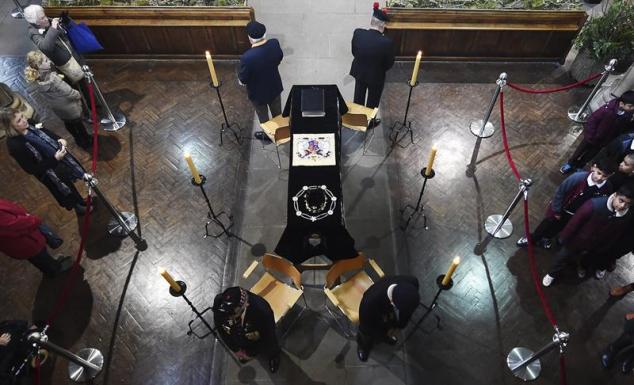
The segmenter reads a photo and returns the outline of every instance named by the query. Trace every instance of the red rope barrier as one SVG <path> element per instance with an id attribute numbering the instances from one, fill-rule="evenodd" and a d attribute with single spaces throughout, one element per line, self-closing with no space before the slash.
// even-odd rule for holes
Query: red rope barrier
<path id="1" fill-rule="evenodd" d="M 539 281 L 539 276 L 537 269 L 534 252 L 534 246 L 530 231 L 529 214 L 529 209 L 527 196 L 525 194 L 524 203 L 524 229 L 528 242 L 528 249 L 529 263 L 531 275 L 535 288 L 545 314 L 552 326 L 557 330 L 557 322 L 551 308 L 548 300 L 544 293 Z M 508 143 L 504 117 L 504 91 L 500 92 L 500 122 L 504 151 L 509 164 L 517 180 L 521 180 L 521 177 L 513 160 Z M 560 353 L 560 384 L 567 385 L 565 369 L 565 361 L 563 353 Z"/>
<path id="2" fill-rule="evenodd" d="M 60 315 L 67 301 L 71 291 L 74 287 L 76 283 L 81 261 L 83 254 L 90 224 L 92 208 L 92 198 L 89 193 L 86 202 L 86 211 L 80 231 L 80 245 L 70 273 L 66 280 L 61 294 L 57 299 L 52 311 L 47 320 L 46 324 L 50 326 Z M 91 171 L 95 175 L 97 166 L 98 140 L 98 133 L 99 123 L 97 116 L 93 84 L 89 82 L 88 85 L 91 108 L 91 113 L 93 128 L 93 147 Z"/>
<path id="3" fill-rule="evenodd" d="M 40 365 L 39 354 L 34 357 L 35 366 L 34 367 L 34 371 L 33 384 L 36 385 L 40 385 L 41 380 L 41 376 Z"/>
<path id="4" fill-rule="evenodd" d="M 602 73 L 594 74 L 594 75 L 584 80 L 568 85 L 556 88 L 550 89 L 536 90 L 528 88 L 523 87 L 513 83 L 509 82 L 506 83 L 508 86 L 518 91 L 533 94 L 542 94 L 558 92 L 568 90 L 585 84 L 589 82 L 602 76 Z"/>
<path id="5" fill-rule="evenodd" d="M 566 367 L 565 362 L 565 358 L 564 354 L 560 353 L 560 360 L 559 358 L 560 368 L 559 372 L 560 376 L 560 383 L 564 385 L 567 384 Z"/>

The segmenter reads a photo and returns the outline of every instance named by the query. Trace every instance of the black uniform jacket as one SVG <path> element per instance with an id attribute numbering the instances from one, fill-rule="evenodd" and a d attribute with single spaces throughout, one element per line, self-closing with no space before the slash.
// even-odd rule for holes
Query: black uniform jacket
<path id="1" fill-rule="evenodd" d="M 390 285 L 395 284 L 410 284 L 418 288 L 419 284 L 417 278 L 410 276 L 387 276 L 378 280 L 365 292 L 361 301 L 359 315 L 360 321 L 359 328 L 361 332 L 368 335 L 378 337 L 385 336 L 388 330 L 394 328 L 404 328 L 410 319 L 413 312 L 399 312 L 398 321 L 393 307 L 387 295 L 387 290 Z"/>
<path id="2" fill-rule="evenodd" d="M 270 306 L 266 300 L 255 294 L 248 292 L 248 305 L 243 323 L 231 324 L 218 313 L 214 312 L 214 322 L 221 338 L 230 349 L 235 352 L 241 350 L 245 350 L 248 355 L 253 357 L 259 354 L 264 354 L 267 356 L 271 356 L 277 353 L 279 349 L 276 335 L 274 315 Z"/>
<path id="3" fill-rule="evenodd" d="M 356 79 L 372 85 L 379 85 L 384 83 L 385 79 L 385 73 L 393 66 L 395 58 L 394 51 L 394 45 L 392 39 L 373 29 L 355 29 L 352 41 L 352 53 L 354 57 L 350 71 L 350 75 Z"/>

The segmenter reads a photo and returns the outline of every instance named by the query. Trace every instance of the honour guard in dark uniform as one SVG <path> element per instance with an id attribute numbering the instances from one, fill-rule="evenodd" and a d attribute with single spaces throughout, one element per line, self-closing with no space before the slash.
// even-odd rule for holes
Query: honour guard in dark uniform
<path id="1" fill-rule="evenodd" d="M 395 335 L 396 329 L 404 329 L 420 301 L 418 290 L 419 286 L 417 278 L 410 276 L 386 276 L 375 282 L 364 294 L 360 303 L 359 318 L 359 328 L 357 336 L 357 353 L 360 361 L 367 361 L 372 346 L 377 342 L 385 342 L 391 345 L 397 344 L 398 340 Z"/>
<path id="2" fill-rule="evenodd" d="M 352 53 L 354 57 L 351 68 L 350 73 L 355 79 L 354 102 L 372 108 L 378 107 L 385 81 L 385 73 L 393 66 L 395 58 L 394 51 L 394 45 L 392 39 L 383 35 L 385 24 L 388 19 L 387 14 L 378 8 L 378 3 L 374 3 L 374 9 L 369 29 L 356 29 L 353 34 L 352 45 Z"/>
<path id="3" fill-rule="evenodd" d="M 240 287 L 231 287 L 215 297 L 213 306 L 214 322 L 219 334 L 223 341 L 236 355 L 241 362 L 246 362 L 257 355 L 262 353 L 269 361 L 269 369 L 273 374 L 277 371 L 280 361 L 280 350 L 276 335 L 274 315 L 270 306 L 265 299 Z"/>

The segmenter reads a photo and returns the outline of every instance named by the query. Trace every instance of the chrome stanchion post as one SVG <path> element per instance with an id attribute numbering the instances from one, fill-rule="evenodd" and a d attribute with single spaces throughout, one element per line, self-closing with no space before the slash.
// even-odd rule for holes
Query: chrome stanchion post
<path id="1" fill-rule="evenodd" d="M 559 331 L 557 328 L 551 341 L 536 352 L 524 347 L 516 347 L 511 350 L 507 357 L 507 364 L 513 375 L 525 381 L 535 380 L 539 377 L 541 370 L 541 365 L 540 358 L 554 349 L 558 347 L 560 354 L 564 353 L 570 336 L 568 333 Z"/>
<path id="2" fill-rule="evenodd" d="M 507 78 L 507 73 L 501 73 L 496 81 L 496 88 L 488 108 L 485 114 L 484 119 L 480 120 L 472 121 L 469 126 L 471 133 L 477 137 L 472 154 L 470 162 L 467 166 L 466 176 L 471 177 L 475 174 L 478 154 L 482 139 L 492 136 L 495 130 L 494 125 L 489 120 L 500 93 L 506 84 Z"/>
<path id="3" fill-rule="evenodd" d="M 93 84 L 95 92 L 95 95 L 99 103 L 105 110 L 108 122 L 103 121 L 99 122 L 105 131 L 116 131 L 125 126 L 127 120 L 124 114 L 120 111 L 113 112 L 108 105 L 97 83 L 91 70 L 87 65 L 83 65 L 82 69 L 88 82 Z M 101 118 L 99 115 L 97 119 Z"/>
<path id="4" fill-rule="evenodd" d="M 120 212 L 110 203 L 97 186 L 98 182 L 96 178 L 89 174 L 85 174 L 84 178 L 89 191 L 94 191 L 97 196 L 111 214 L 114 217 L 110 220 L 107 228 L 109 233 L 115 236 L 123 237 L 128 236 L 134 240 L 136 249 L 142 251 L 146 250 L 148 246 L 146 241 L 143 239 L 134 231 L 138 224 L 138 220 L 135 214 L 131 212 Z"/>
<path id="5" fill-rule="evenodd" d="M 482 255 L 492 238 L 496 238 L 501 239 L 509 237 L 513 231 L 513 227 L 512 222 L 508 219 L 513 210 L 519 202 L 522 197 L 526 198 L 529 188 L 532 184 L 532 179 L 524 179 L 520 181 L 519 190 L 511 203 L 503 214 L 495 214 L 488 217 L 485 222 L 485 228 L 488 233 L 484 240 L 476 245 L 474 251 L 475 255 Z"/>
<path id="6" fill-rule="evenodd" d="M 586 110 L 588 106 L 607 78 L 609 74 L 613 72 L 614 68 L 617 63 L 617 59 L 611 59 L 605 67 L 599 80 L 587 98 L 584 102 L 581 107 L 575 105 L 569 108 L 568 113 L 568 118 L 573 121 L 577 123 L 586 123 L 588 116 Z"/>
<path id="7" fill-rule="evenodd" d="M 44 331 L 31 333 L 28 337 L 28 341 L 32 343 L 38 347 L 42 347 L 54 352 L 70 361 L 68 368 L 69 376 L 72 381 L 79 382 L 85 382 L 94 379 L 102 370 L 104 362 L 103 354 L 97 349 L 93 348 L 86 348 L 82 349 L 76 354 L 73 353 L 55 344 L 48 341 L 48 336 L 47 336 Z"/>

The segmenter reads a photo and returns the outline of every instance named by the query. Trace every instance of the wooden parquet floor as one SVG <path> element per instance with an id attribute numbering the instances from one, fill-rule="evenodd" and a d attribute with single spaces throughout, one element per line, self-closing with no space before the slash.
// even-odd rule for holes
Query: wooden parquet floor
<path id="1" fill-rule="evenodd" d="M 97 175 L 102 191 L 120 210 L 137 211 L 148 251 L 137 253 L 131 240 L 105 236 L 107 216 L 103 206 L 96 212 L 79 281 L 64 312 L 50 331 L 51 340 L 71 350 L 96 346 L 106 355 L 106 367 L 95 384 L 139 384 L 195 385 L 215 383 L 334 384 L 517 384 L 504 364 L 507 352 L 516 345 L 538 349 L 552 338 L 552 330 L 540 306 L 529 276 L 527 253 L 514 247 L 521 230 L 521 207 L 511 216 L 516 232 L 507 240 L 493 240 L 484 256 L 473 255 L 473 247 L 483 236 L 483 222 L 489 214 L 502 213 L 518 189 L 504 156 L 499 133 L 499 113 L 495 109 L 492 119 L 498 131 L 482 145 L 475 179 L 464 175 L 475 139 L 467 129 L 470 120 L 481 119 L 498 73 L 491 69 L 491 81 L 466 82 L 424 81 L 414 92 L 410 117 L 414 121 L 415 145 L 393 151 L 386 157 L 383 134 L 394 120 L 402 120 L 407 92 L 407 66 L 393 70 L 385 90 L 381 112 L 383 123 L 366 157 L 373 157 L 376 169 L 364 169 L 371 177 L 385 167 L 390 189 L 379 201 L 390 207 L 391 237 L 396 249 L 393 255 L 377 256 L 387 271 L 415 274 L 420 280 L 422 301 L 430 301 L 435 291 L 435 277 L 445 271 L 453 255 L 463 256 L 452 290 L 441 295 L 436 313 L 442 318 L 443 330 L 436 330 L 428 320 L 401 352 L 361 367 L 354 359 L 343 364 L 336 356 L 311 357 L 324 365 L 307 372 L 300 367 L 315 349 L 304 345 L 327 343 L 353 357 L 356 345 L 335 332 L 335 328 L 310 312 L 296 329 L 312 333 L 308 339 L 295 331 L 288 336 L 280 375 L 228 371 L 210 339 L 198 340 L 185 334 L 192 313 L 183 300 L 171 297 L 157 270 L 160 265 L 189 284 L 188 297 L 201 309 L 210 305 L 215 293 L 233 283 L 241 240 L 201 239 L 206 211 L 201 193 L 191 185 L 182 153 L 189 150 L 202 173 L 208 177 L 206 188 L 213 206 L 234 213 L 238 234 L 245 209 L 266 213 L 266 198 L 246 205 L 243 198 L 251 141 L 239 146 L 226 137 L 224 147 L 219 146 L 218 130 L 223 119 L 217 99 L 208 87 L 205 63 L 95 63 L 92 68 L 108 100 L 122 107 L 131 123 L 117 133 L 101 133 Z M 615 302 L 606 301 L 608 286 L 632 281 L 632 257 L 621 258 L 618 269 L 603 281 L 567 279 L 546 291 L 561 328 L 572 335 L 567 361 L 569 384 L 627 384 L 632 378 L 599 368 L 598 351 L 621 332 L 623 314 L 632 308 L 634 297 Z M 545 206 L 562 177 L 556 170 L 569 153 L 578 133 L 564 117 L 568 106 L 583 99 L 588 89 L 550 95 L 525 95 L 507 89 L 505 109 L 509 141 L 520 172 L 536 182 L 530 192 L 530 217 L 533 227 L 540 220 Z M 31 265 L 3 257 L 1 263 L 0 315 L 4 318 L 42 319 L 48 315 L 65 279 L 44 280 Z M 17 201 L 43 218 L 66 240 L 59 252 L 72 255 L 79 245 L 78 224 L 75 214 L 59 208 L 46 190 L 16 166 L 4 147 L 0 151 L 0 196 Z M 229 117 L 245 128 L 242 136 L 251 137 L 253 112 L 243 88 L 236 85 L 234 63 L 216 65 L 225 84 L 222 90 Z M 439 148 L 435 169 L 438 175 L 428 183 L 423 200 L 430 230 L 423 230 L 421 221 L 412 224 L 406 233 L 398 229 L 400 206 L 416 202 L 422 181 L 419 173 L 433 143 Z M 17 57 L 0 58 L 0 80 L 25 93 L 28 87 L 19 75 L 23 62 Z M 345 191 L 347 213 L 362 218 L 362 213 L 377 209 L 362 199 L 363 194 L 372 194 L 373 182 L 367 179 L 358 191 Z M 55 359 L 44 367 L 42 384 L 68 384 L 65 360 Z M 553 353 L 542 360 L 542 375 L 536 384 L 558 384 L 557 361 Z M 543 274 L 554 252 L 536 249 L 539 272 Z M 43 110 L 46 125 L 66 137 L 62 124 Z M 538 87 L 566 80 L 556 76 L 540 78 Z M 383 240 L 378 236 L 356 241 L 362 246 L 370 246 Z M 73 149 L 85 166 L 90 165 L 90 155 Z M 296 354 L 296 343 L 307 348 L 304 354 Z M 391 377 L 382 377 L 381 370 L 389 370 Z M 347 373 L 339 378 L 342 364 Z M 38 94 L 33 103 L 41 105 Z"/>

